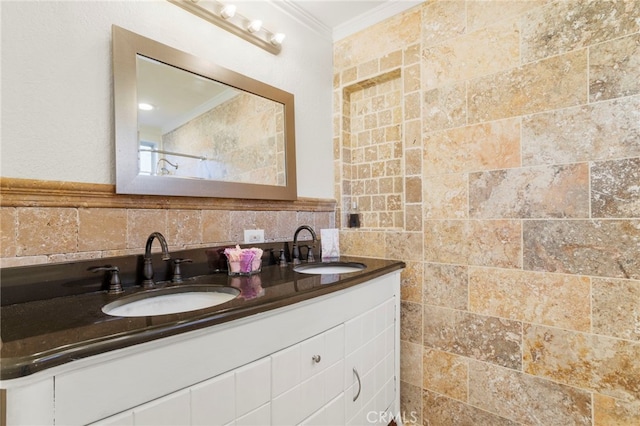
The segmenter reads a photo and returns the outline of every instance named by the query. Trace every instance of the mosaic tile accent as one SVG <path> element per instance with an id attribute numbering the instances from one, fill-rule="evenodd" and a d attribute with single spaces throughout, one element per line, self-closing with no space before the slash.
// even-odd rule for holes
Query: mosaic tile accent
<path id="1" fill-rule="evenodd" d="M 640 218 L 640 157 L 628 159 L 594 163 L 591 168 L 591 204 L 593 217 L 602 217 Z"/>
<path id="2" fill-rule="evenodd" d="M 591 102 L 638 94 L 640 93 L 640 34 L 631 36 L 594 46 L 590 48 L 589 65 L 589 73 L 590 79 L 589 84 L 590 98 Z M 638 7 L 638 20 L 640 20 L 640 7 Z"/>
<path id="3" fill-rule="evenodd" d="M 127 212 L 121 209 L 78 209 L 79 224 L 78 233 L 78 251 L 91 251 L 98 247 L 102 250 L 112 250 L 125 249 L 127 246 Z"/>
<path id="4" fill-rule="evenodd" d="M 500 417 L 497 415 L 436 393 L 425 390 L 423 393 L 423 425 L 454 425 L 469 426 L 480 425 L 503 426 L 519 426 L 520 423 Z"/>
<path id="5" fill-rule="evenodd" d="M 640 279 L 640 259 L 637 254 L 640 246 L 640 220 L 605 220 L 539 221 L 524 221 L 523 228 L 524 252 L 524 269 L 585 275 Z"/>
<path id="6" fill-rule="evenodd" d="M 425 263 L 424 270 L 424 276 L 423 303 L 428 304 L 455 309 L 464 310 L 468 309 L 468 266 Z"/>
<path id="7" fill-rule="evenodd" d="M 640 342 L 640 281 L 630 280 L 592 278 L 592 284 L 593 332 L 599 334 Z"/>
<path id="8" fill-rule="evenodd" d="M 589 392 L 526 375 L 515 371 L 471 360 L 469 367 L 469 386 L 470 390 L 469 403 L 475 406 L 508 418 L 516 419 L 524 424 L 557 425 L 591 425 L 592 408 L 591 403 L 591 396 Z"/>
<path id="9" fill-rule="evenodd" d="M 629 403 L 598 394 L 594 394 L 594 425 L 632 425 L 637 424 L 640 417 L 640 401 L 637 401 Z"/>
<path id="10" fill-rule="evenodd" d="M 640 31 L 640 3 L 634 0 L 619 1 L 579 0 L 555 0 L 545 7 L 531 11 L 522 18 L 522 51 L 523 61 L 527 62 L 552 56 Z"/>
<path id="11" fill-rule="evenodd" d="M 522 117 L 522 161 L 524 165 L 556 164 L 614 159 L 640 156 L 640 96 L 627 98 Z"/>
<path id="12" fill-rule="evenodd" d="M 450 130 L 425 134 L 423 140 L 423 172 L 424 176 L 429 176 L 453 173 L 516 167 L 520 166 L 520 119 L 508 119 L 486 123 L 462 127 Z"/>
<path id="13" fill-rule="evenodd" d="M 640 396 L 640 343 L 636 343 L 602 336 L 574 332 L 548 327 L 525 324 L 523 334 L 523 372 L 580 388 L 593 390 L 599 393 L 626 401 L 638 400 Z"/>
<path id="14" fill-rule="evenodd" d="M 521 239 L 521 223 L 517 221 L 503 220 L 466 221 L 460 220 L 426 220 L 424 227 L 424 255 L 426 261 L 433 262 L 516 268 L 520 268 L 522 256 Z"/>
<path id="15" fill-rule="evenodd" d="M 521 355 L 522 326 L 520 322 L 485 316 L 439 307 L 424 305 L 424 345 L 429 348 L 436 349 L 514 369 L 520 369 L 522 364 Z"/>
<path id="16" fill-rule="evenodd" d="M 469 81 L 467 96 L 469 112 L 469 123 L 474 123 L 568 107 L 586 103 L 587 97 L 587 55 L 585 49 L 529 64 L 503 72 Z"/>
<path id="17" fill-rule="evenodd" d="M 589 169 L 586 163 L 569 165 L 501 170 L 469 174 L 469 212 L 471 217 L 480 218 L 538 218 L 549 217 L 572 218 L 585 218 L 589 216 Z"/>
<path id="18" fill-rule="evenodd" d="M 519 25 L 515 22 L 511 21 L 484 28 L 476 32 L 452 39 L 440 44 L 425 48 L 422 53 L 423 84 L 422 88 L 426 90 L 453 83 L 509 69 L 519 65 L 520 56 L 519 47 Z"/>
<path id="19" fill-rule="evenodd" d="M 423 388 L 428 389 L 449 397 L 463 401 L 467 401 L 468 391 L 468 359 L 447 353 L 431 349 L 425 348 L 423 355 Z"/>
<path id="20" fill-rule="evenodd" d="M 469 310 L 480 314 L 501 317 L 525 322 L 542 324 L 581 331 L 590 331 L 591 324 L 589 320 L 591 306 L 589 294 L 590 290 L 590 278 L 577 276 L 501 269 L 470 267 L 469 272 Z"/>
<path id="21" fill-rule="evenodd" d="M 18 256 L 29 256 L 45 254 L 77 252 L 78 236 L 78 217 L 77 210 L 72 208 L 17 208 L 17 223 L 22 225 L 18 227 L 16 237 L 17 247 L 16 251 Z"/>

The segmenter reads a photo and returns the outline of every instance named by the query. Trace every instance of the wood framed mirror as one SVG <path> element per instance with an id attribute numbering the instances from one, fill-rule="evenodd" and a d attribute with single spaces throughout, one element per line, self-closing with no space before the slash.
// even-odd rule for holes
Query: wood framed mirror
<path id="1" fill-rule="evenodd" d="M 294 96 L 289 93 L 119 27 L 112 26 L 116 163 L 116 193 L 129 194 L 283 200 L 297 199 L 295 153 Z"/>

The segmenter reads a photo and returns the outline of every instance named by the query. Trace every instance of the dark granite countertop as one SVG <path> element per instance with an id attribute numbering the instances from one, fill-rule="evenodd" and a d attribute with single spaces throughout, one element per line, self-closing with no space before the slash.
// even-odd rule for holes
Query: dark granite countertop
<path id="1" fill-rule="evenodd" d="M 124 296 L 145 290 L 139 287 L 129 288 L 122 295 L 110 295 L 102 291 L 13 304 L 1 307 L 0 314 L 1 347 L 0 352 L 0 379 L 5 380 L 21 377 L 75 360 L 185 332 L 212 326 L 292 304 L 353 286 L 404 267 L 403 262 L 377 259 L 342 257 L 341 261 L 360 262 L 368 266 L 364 270 L 348 274 L 314 275 L 295 272 L 292 266 L 280 267 L 276 265 L 263 267 L 261 273 L 246 277 L 231 277 L 224 273 L 205 275 L 187 279 L 183 284 L 159 283 L 157 287 L 176 286 L 188 284 L 204 284 L 227 285 L 239 288 L 241 292 L 237 298 L 217 306 L 183 313 L 143 317 L 114 317 L 103 313 L 101 309 L 104 305 Z"/>

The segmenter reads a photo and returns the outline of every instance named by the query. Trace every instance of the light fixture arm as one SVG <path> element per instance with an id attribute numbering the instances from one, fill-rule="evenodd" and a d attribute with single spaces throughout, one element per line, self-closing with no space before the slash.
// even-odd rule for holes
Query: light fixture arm
<path id="1" fill-rule="evenodd" d="M 207 21 L 212 23 L 229 32 L 275 55 L 279 54 L 282 48 L 281 43 L 275 43 L 271 41 L 276 34 L 262 28 L 258 31 L 249 32 L 246 24 L 253 21 L 236 14 L 232 17 L 225 18 L 222 12 L 222 7 L 217 11 L 211 10 L 200 5 L 196 2 L 192 0 L 166 0 L 172 3 Z M 242 21 L 242 26 L 234 22 L 237 21 Z"/>

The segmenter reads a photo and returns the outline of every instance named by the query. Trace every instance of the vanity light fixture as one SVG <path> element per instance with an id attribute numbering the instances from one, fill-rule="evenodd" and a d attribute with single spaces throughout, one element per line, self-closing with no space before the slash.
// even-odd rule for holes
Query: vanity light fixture
<path id="1" fill-rule="evenodd" d="M 249 33 L 254 33 L 259 32 L 262 27 L 262 21 L 260 20 L 252 20 L 247 27 L 247 31 L 251 32 Z"/>
<path id="2" fill-rule="evenodd" d="M 146 103 L 139 103 L 138 106 L 139 109 L 143 111 L 150 111 L 154 109 L 154 106 L 150 104 Z"/>
<path id="3" fill-rule="evenodd" d="M 228 4 L 226 5 L 214 0 L 201 1 L 197 0 L 167 0 L 199 17 L 224 29 L 239 37 L 256 45 L 273 54 L 279 54 L 282 48 L 282 43 L 285 34 L 272 32 L 262 27 L 262 21 L 257 19 L 250 19 L 236 13 L 236 6 Z"/>
<path id="4" fill-rule="evenodd" d="M 285 37 L 285 34 L 281 33 L 276 33 L 271 37 L 270 42 L 275 45 L 281 45 Z"/>
<path id="5" fill-rule="evenodd" d="M 220 13 L 221 17 L 225 19 L 229 19 L 234 17 L 236 12 L 236 6 L 234 5 L 227 5 L 223 6 Z"/>

